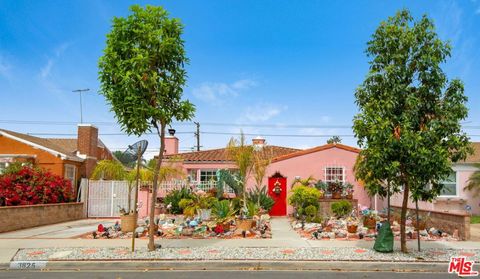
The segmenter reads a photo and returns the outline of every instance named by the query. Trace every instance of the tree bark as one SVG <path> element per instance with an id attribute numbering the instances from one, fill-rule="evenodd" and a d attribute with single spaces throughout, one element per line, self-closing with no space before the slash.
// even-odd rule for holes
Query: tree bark
<path id="1" fill-rule="evenodd" d="M 401 250 L 403 253 L 407 253 L 408 251 L 406 243 L 406 235 L 405 231 L 406 225 L 406 215 L 409 197 L 409 187 L 408 183 L 405 183 L 404 188 L 404 193 L 402 205 L 401 216 L 400 230 L 401 238 Z"/>
<path id="2" fill-rule="evenodd" d="M 421 251 L 420 241 L 419 224 L 419 213 L 418 200 L 415 200 L 416 208 L 416 222 L 417 226 L 416 224 L 417 237 L 418 251 Z"/>
<path id="3" fill-rule="evenodd" d="M 390 209 L 390 181 L 388 181 L 387 184 L 387 220 L 390 224 L 390 216 L 391 218 Z"/>
<path id="4" fill-rule="evenodd" d="M 149 251 L 154 251 L 155 249 L 154 237 L 155 231 L 154 232 L 155 212 L 155 207 L 157 195 L 158 183 L 161 178 L 159 180 L 159 174 L 161 166 L 163 160 L 163 156 L 165 148 L 165 123 L 161 122 L 160 125 L 160 131 L 156 128 L 160 138 L 160 150 L 158 156 L 157 162 L 154 171 L 154 175 L 153 179 L 152 192 L 150 208 L 149 217 L 149 238 L 148 247 Z"/>

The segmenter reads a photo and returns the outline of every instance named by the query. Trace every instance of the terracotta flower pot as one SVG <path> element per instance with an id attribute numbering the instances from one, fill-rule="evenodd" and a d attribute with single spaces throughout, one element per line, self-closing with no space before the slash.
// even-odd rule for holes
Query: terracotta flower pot
<path id="1" fill-rule="evenodd" d="M 373 229 L 376 227 L 376 219 L 371 217 L 365 217 L 363 221 L 363 225 L 368 228 Z"/>
<path id="2" fill-rule="evenodd" d="M 353 199 L 353 194 L 350 193 L 346 195 L 346 198 L 349 199 Z"/>
<path id="3" fill-rule="evenodd" d="M 252 219 L 246 219 L 240 220 L 242 219 L 237 219 L 236 222 L 237 229 L 248 231 L 249 230 L 254 226 L 254 222 L 256 222 Z"/>
<path id="4" fill-rule="evenodd" d="M 340 192 L 336 192 L 332 193 L 332 198 L 335 199 L 341 199 L 342 197 L 342 193 Z"/>
<path id="5" fill-rule="evenodd" d="M 137 214 L 132 214 L 130 215 L 123 215 L 120 217 L 121 223 L 121 231 L 124 232 L 133 232 L 137 226 L 136 222 L 137 218 Z"/>
<path id="6" fill-rule="evenodd" d="M 350 233 L 356 233 L 358 228 L 358 225 L 347 225 L 347 231 Z"/>

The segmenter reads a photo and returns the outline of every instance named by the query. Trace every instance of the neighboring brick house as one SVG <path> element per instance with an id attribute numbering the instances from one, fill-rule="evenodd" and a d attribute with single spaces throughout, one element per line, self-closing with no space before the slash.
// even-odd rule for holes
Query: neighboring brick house
<path id="1" fill-rule="evenodd" d="M 78 185 L 79 179 L 83 177 L 89 177 L 95 167 L 98 160 L 107 159 L 113 159 L 113 155 L 98 137 L 98 128 L 89 124 L 78 124 L 78 138 L 43 138 L 15 132 L 3 129 L 0 129 L 0 172 L 12 162 L 30 162 L 36 165 L 49 170 L 53 173 L 64 177 L 72 181 L 72 185 Z"/>

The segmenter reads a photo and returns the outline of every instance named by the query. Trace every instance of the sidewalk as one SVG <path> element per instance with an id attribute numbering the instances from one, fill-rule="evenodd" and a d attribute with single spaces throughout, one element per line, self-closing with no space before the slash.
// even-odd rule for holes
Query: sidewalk
<path id="1" fill-rule="evenodd" d="M 416 252 L 416 241 L 409 241 L 410 255 L 397 252 L 389 254 L 378 253 L 372 250 L 374 241 L 307 240 L 300 237 L 290 226 L 287 219 L 275 217 L 272 221 L 272 239 L 160 239 L 155 241 L 164 247 L 154 252 L 148 252 L 146 248 L 148 239 L 136 239 L 136 253 L 130 253 L 131 239 L 78 239 L 66 238 L 56 239 L 39 237 L 42 233 L 23 239 L 28 233 L 22 231 L 10 233 L 6 239 L 4 234 L 0 234 L 0 268 L 7 268 L 11 260 L 20 261 L 48 261 L 48 268 L 71 266 L 105 266 L 105 260 L 119 264 L 116 266 L 166 267 L 168 261 L 181 261 L 181 265 L 174 265 L 169 268 L 184 266 L 186 262 L 192 268 L 209 267 L 238 267 L 249 268 L 256 265 L 266 268 L 276 266 L 279 261 L 285 263 L 284 267 L 296 267 L 314 268 L 306 262 L 316 262 L 318 267 L 332 267 L 332 261 L 359 261 L 383 265 L 387 270 L 400 262 L 409 264 L 408 269 L 413 268 L 412 264 L 419 264 L 427 268 L 443 268 L 451 256 L 465 256 L 476 261 L 480 261 L 480 243 L 468 241 L 448 242 L 422 242 L 422 252 Z M 89 220 L 85 226 L 94 226 L 100 220 Z M 364 270 L 362 265 L 349 264 L 349 268 L 354 267 Z M 79 228 L 74 224 L 67 224 L 70 229 Z M 429 267 L 424 262 L 438 263 Z M 67 237 L 69 233 L 61 233 L 62 237 Z M 36 228 L 36 233 L 41 232 L 42 228 Z M 345 268 L 337 263 L 333 266 Z M 146 263 L 153 260 L 156 264 Z M 57 227 L 66 226 L 60 223 Z M 397 251 L 399 243 L 395 243 Z M 294 266 L 293 262 L 300 262 Z"/>

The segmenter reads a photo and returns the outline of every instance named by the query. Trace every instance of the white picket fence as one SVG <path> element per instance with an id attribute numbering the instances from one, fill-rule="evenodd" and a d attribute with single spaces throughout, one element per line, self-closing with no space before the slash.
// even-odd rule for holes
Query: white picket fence
<path id="1" fill-rule="evenodd" d="M 128 208 L 128 181 L 88 180 L 84 179 L 81 184 L 82 201 L 87 201 L 87 206 L 86 208 L 88 217 L 118 217 L 120 208 Z M 201 190 L 206 192 L 211 189 L 216 187 L 216 182 L 189 182 L 185 180 L 172 180 L 170 181 L 165 181 L 159 185 L 158 194 L 159 197 L 163 197 L 169 192 L 173 190 L 178 190 L 183 188 L 187 188 L 193 191 Z M 235 192 L 228 186 L 224 184 L 224 193 L 232 194 Z M 133 206 L 134 196 L 133 194 L 131 203 Z"/>

